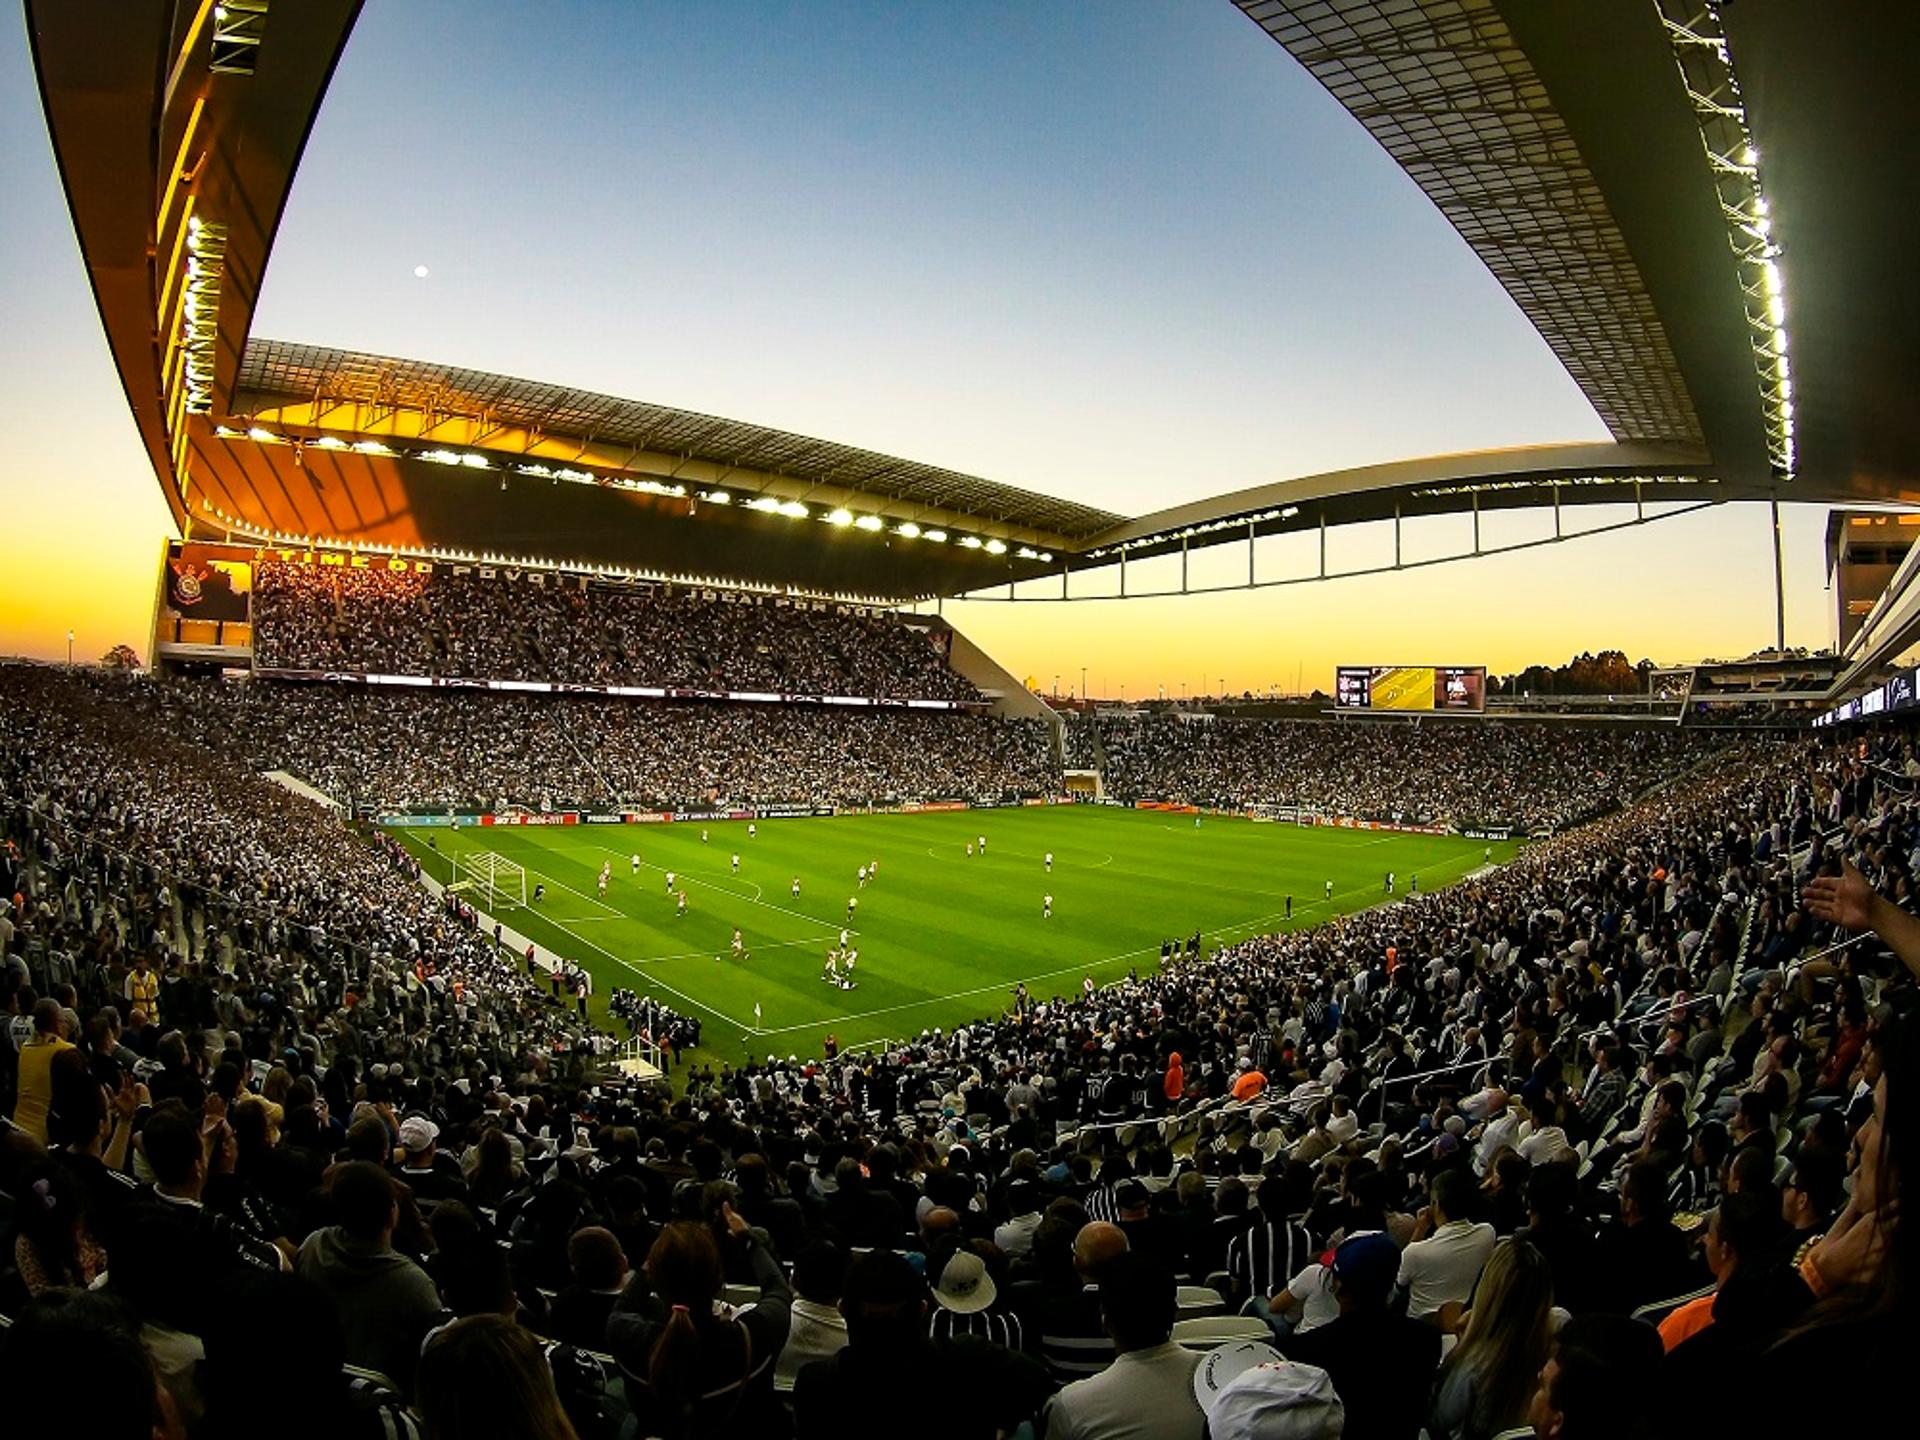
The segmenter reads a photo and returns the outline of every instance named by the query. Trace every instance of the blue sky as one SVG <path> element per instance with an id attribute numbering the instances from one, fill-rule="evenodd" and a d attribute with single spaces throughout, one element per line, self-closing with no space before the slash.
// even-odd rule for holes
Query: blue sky
<path id="1" fill-rule="evenodd" d="M 255 333 L 473 366 L 724 414 L 900 454 L 1131 512 L 1294 474 L 1438 451 L 1605 436 L 1594 414 L 1530 326 L 1420 192 L 1293 60 L 1229 4 L 501 4 L 374 0 L 365 9 L 310 142 L 267 277 Z M 1023 675 L 1088 665 L 1142 689 L 1185 667 L 1249 685 L 1350 659 L 1488 658 L 1498 667 L 1611 643 L 1667 660 L 1746 650 L 1771 638 L 1766 523 L 1755 511 L 1730 511 L 1496 562 L 1226 599 L 1032 611 L 949 608 Z M 143 631 L 164 512 L 124 412 L 63 209 L 17 19 L 0 27 L 0 194 L 0 284 L 9 316 L 0 339 L 0 499 L 42 559 L 31 597 L 0 593 L 0 648 L 46 651 L 63 607 L 86 620 L 90 653 Z M 1816 547 L 1822 513 L 1793 517 L 1793 638 L 1819 643 L 1829 632 Z"/>

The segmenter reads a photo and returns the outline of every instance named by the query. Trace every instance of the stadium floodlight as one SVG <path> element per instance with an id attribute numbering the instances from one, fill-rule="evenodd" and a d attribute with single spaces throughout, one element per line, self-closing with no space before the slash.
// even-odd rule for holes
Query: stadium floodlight
<path id="1" fill-rule="evenodd" d="M 919 538 L 922 532 L 919 526 L 913 522 L 904 522 L 896 528 L 896 533 L 902 537 L 910 539 Z"/>
<path id="2" fill-rule="evenodd" d="M 352 448 L 358 452 L 367 454 L 390 455 L 394 453 L 390 447 L 377 440 L 362 440 L 354 444 Z"/>
<path id="3" fill-rule="evenodd" d="M 964 548 L 975 549 L 982 548 L 982 542 L 978 537 L 972 536 L 963 536 L 958 543 Z"/>
<path id="4" fill-rule="evenodd" d="M 311 442 L 319 448 L 331 450 L 339 450 L 348 448 L 347 442 L 336 436 L 324 435 Z"/>
<path id="5" fill-rule="evenodd" d="M 871 515 L 864 515 L 857 518 L 854 523 L 856 528 L 869 532 L 876 532 L 884 529 L 884 523 L 879 517 Z"/>
<path id="6" fill-rule="evenodd" d="M 470 468 L 488 468 L 490 463 L 486 456 L 478 453 L 469 452 L 459 456 L 459 463 Z"/>
<path id="7" fill-rule="evenodd" d="M 853 524 L 854 518 L 850 511 L 844 508 L 836 508 L 823 517 L 826 523 L 839 527 L 845 527 Z"/>
<path id="8" fill-rule="evenodd" d="M 716 489 L 702 492 L 699 497 L 711 504 L 720 505 L 727 505 L 732 503 L 731 493 L 723 490 Z"/>
<path id="9" fill-rule="evenodd" d="M 989 554 L 998 556 L 1006 554 L 1007 548 L 1004 542 L 996 538 L 987 541 L 984 547 Z"/>
<path id="10" fill-rule="evenodd" d="M 267 442 L 277 440 L 279 436 L 261 427 L 255 426 L 249 428 L 247 432 L 248 438 L 257 442 Z"/>
<path id="11" fill-rule="evenodd" d="M 776 498 L 769 496 L 760 496 L 748 503 L 748 508 L 757 511 L 772 513 L 777 513 L 780 509 L 780 503 Z"/>
<path id="12" fill-rule="evenodd" d="M 948 538 L 947 532 L 938 528 L 925 530 L 921 533 L 921 537 L 933 543 L 945 543 Z"/>
<path id="13" fill-rule="evenodd" d="M 799 502 L 795 501 L 788 501 L 778 504 L 778 513 L 791 518 L 806 518 L 809 514 L 807 507 Z"/>

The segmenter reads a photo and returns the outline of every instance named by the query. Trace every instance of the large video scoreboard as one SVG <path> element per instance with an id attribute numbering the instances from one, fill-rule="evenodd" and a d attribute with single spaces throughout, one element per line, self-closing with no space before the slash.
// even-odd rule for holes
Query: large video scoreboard
<path id="1" fill-rule="evenodd" d="M 1337 669 L 1335 700 L 1337 708 L 1397 712 L 1484 712 L 1487 674 L 1485 666 L 1344 666 Z"/>

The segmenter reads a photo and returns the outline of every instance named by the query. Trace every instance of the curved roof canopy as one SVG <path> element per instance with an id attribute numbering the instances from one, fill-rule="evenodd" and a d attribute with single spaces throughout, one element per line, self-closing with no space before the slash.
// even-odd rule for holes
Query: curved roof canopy
<path id="1" fill-rule="evenodd" d="M 81 249 L 131 408 L 177 522 L 199 535 L 307 538 L 568 562 L 904 598 L 942 594 L 1255 535 L 1432 513 L 1599 502 L 1761 498 L 1920 501 L 1918 295 L 1894 237 L 1918 207 L 1905 76 L 1920 47 L 1920 7 L 1842 0 L 1811 8 L 1788 0 L 1658 0 L 1622 5 L 1543 5 L 1523 0 L 1234 0 L 1371 132 L 1460 231 L 1540 331 L 1607 424 L 1614 442 L 1445 456 L 1274 481 L 1134 519 L 925 464 L 732 420 L 451 367 L 250 338 L 254 305 L 292 177 L 360 0 L 24 0 L 43 102 Z"/>

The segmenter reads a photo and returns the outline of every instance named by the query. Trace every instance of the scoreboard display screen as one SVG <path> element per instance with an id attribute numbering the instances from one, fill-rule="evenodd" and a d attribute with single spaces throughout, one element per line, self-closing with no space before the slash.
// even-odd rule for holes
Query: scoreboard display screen
<path id="1" fill-rule="evenodd" d="M 1485 707 L 1485 667 L 1443 666 L 1344 666 L 1337 669 L 1335 699 L 1337 708 L 1403 712 L 1482 712 Z"/>

